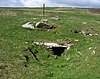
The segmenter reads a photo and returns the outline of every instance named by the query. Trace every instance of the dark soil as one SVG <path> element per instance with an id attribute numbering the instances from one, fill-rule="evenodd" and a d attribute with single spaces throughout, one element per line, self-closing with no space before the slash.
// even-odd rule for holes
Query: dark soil
<path id="1" fill-rule="evenodd" d="M 98 8 L 99 9 L 93 8 L 87 10 L 91 11 L 89 12 L 100 14 L 100 9 Z"/>

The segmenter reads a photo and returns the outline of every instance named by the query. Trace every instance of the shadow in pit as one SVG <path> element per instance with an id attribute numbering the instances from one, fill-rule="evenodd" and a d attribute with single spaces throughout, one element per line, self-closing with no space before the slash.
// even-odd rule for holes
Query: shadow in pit
<path id="1" fill-rule="evenodd" d="M 54 47 L 50 48 L 51 50 L 52 52 L 53 50 L 53 54 L 58 56 L 62 56 L 61 55 L 64 51 L 66 48 L 67 47 Z"/>

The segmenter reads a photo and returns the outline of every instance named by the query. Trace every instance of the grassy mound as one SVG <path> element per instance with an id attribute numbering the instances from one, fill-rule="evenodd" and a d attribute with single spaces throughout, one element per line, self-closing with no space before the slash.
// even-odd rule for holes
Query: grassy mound
<path id="1" fill-rule="evenodd" d="M 100 52 L 100 15 L 95 13 L 91 13 L 88 9 L 84 9 L 58 8 L 47 8 L 46 10 L 46 14 L 44 18 L 42 18 L 42 9 L 40 8 L 33 8 L 29 9 L 23 8 L 0 8 L 0 79 L 100 79 Z M 68 51 L 65 50 L 63 54 L 55 59 L 55 55 L 52 55 L 52 51 L 48 50 L 45 46 L 36 46 L 38 45 L 31 46 L 32 42 L 37 41 L 39 41 L 58 42 L 58 43 L 66 39 L 77 40 L 79 41 L 73 45 Z M 41 19 L 48 19 L 48 24 L 52 24 L 56 26 L 58 28 L 47 31 L 46 31 L 42 29 L 31 30 L 27 30 L 22 28 L 21 25 L 29 21 L 33 23 L 34 24 L 37 22 L 41 21 Z M 82 29 L 80 30 L 92 29 L 92 36 L 85 36 L 82 34 L 78 33 L 74 33 L 70 30 L 74 30 L 75 29 Z M 31 53 L 32 52 L 27 51 L 23 51 L 23 49 L 29 48 L 27 47 L 32 47 L 32 51 L 37 51 L 36 55 L 39 61 L 37 61 Z M 57 20 L 51 18 L 56 16 L 58 16 L 61 20 Z M 26 65 L 28 66 L 26 68 L 25 64 Z M 27 61 L 25 60 L 28 59 Z"/>

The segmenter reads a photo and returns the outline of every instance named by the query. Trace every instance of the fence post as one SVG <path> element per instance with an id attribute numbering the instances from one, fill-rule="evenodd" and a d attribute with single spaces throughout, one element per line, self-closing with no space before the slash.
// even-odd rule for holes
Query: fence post
<path id="1" fill-rule="evenodd" d="M 43 2 L 43 17 L 45 17 L 45 4 Z"/>

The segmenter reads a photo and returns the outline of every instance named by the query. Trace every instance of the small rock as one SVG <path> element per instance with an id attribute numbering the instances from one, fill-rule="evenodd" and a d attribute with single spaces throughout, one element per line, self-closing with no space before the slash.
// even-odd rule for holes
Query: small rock
<path id="1" fill-rule="evenodd" d="M 67 60 L 67 61 L 71 58 L 69 57 L 65 59 Z"/>
<path id="2" fill-rule="evenodd" d="M 73 40 L 76 42 L 80 41 L 76 39 L 77 40 Z"/>
<path id="3" fill-rule="evenodd" d="M 44 22 L 48 22 L 48 19 L 43 19 L 40 21 Z"/>
<path id="4" fill-rule="evenodd" d="M 88 49 L 91 50 L 93 48 L 91 47 Z"/>
<path id="5" fill-rule="evenodd" d="M 94 36 L 91 34 L 89 34 L 89 36 Z"/>
<path id="6" fill-rule="evenodd" d="M 25 44 L 28 44 L 28 42 L 25 42 Z"/>
<path id="7" fill-rule="evenodd" d="M 93 54 L 97 53 L 94 51 L 96 50 L 91 51 L 93 52 Z"/>
<path id="8" fill-rule="evenodd" d="M 87 64 L 87 68 L 88 67 L 91 65 Z"/>
<path id="9" fill-rule="evenodd" d="M 77 52 L 78 54 L 82 56 L 83 54 L 81 52 Z"/>
<path id="10" fill-rule="evenodd" d="M 51 17 L 51 19 L 58 20 L 59 20 L 61 19 L 57 16 L 55 17 Z"/>
<path id="11" fill-rule="evenodd" d="M 95 34 L 97 36 L 100 34 Z"/>
<path id="12" fill-rule="evenodd" d="M 87 24 L 87 22 L 83 22 L 82 24 Z"/>
<path id="13" fill-rule="evenodd" d="M 32 23 L 31 22 L 27 22 L 27 23 L 22 25 L 23 28 L 30 29 L 35 29 Z"/>

